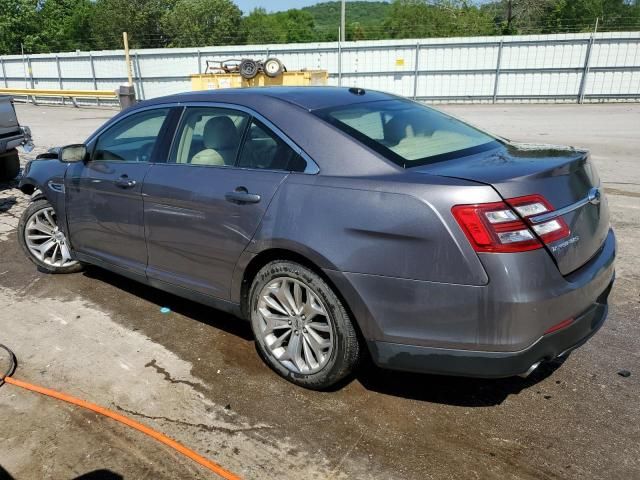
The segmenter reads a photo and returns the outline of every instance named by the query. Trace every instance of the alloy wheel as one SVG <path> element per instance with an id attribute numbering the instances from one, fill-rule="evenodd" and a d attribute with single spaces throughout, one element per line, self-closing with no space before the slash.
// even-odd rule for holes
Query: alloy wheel
<path id="1" fill-rule="evenodd" d="M 47 265 L 54 267 L 70 267 L 78 262 L 72 259 L 64 233 L 60 230 L 57 224 L 55 210 L 50 206 L 34 212 L 27 220 L 24 231 L 24 236 L 26 245 L 30 253 L 36 258 Z"/>
<path id="2" fill-rule="evenodd" d="M 264 345 L 279 362 L 289 370 L 296 373 L 311 374 L 320 371 L 328 362 L 334 347 L 334 326 L 326 308 L 316 293 L 301 281 L 288 277 L 280 277 L 273 280 L 262 289 L 258 298 L 257 310 L 259 317 L 259 327 Z"/>

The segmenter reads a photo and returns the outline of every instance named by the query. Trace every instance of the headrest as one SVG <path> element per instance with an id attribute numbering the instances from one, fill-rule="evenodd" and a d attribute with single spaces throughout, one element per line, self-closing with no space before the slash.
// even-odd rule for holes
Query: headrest
<path id="1" fill-rule="evenodd" d="M 218 116 L 208 120 L 203 129 L 203 143 L 206 148 L 215 149 L 222 149 L 235 148 L 238 144 L 238 132 L 232 120 L 226 116 Z"/>
<path id="2" fill-rule="evenodd" d="M 408 129 L 409 125 L 408 119 L 403 115 L 397 115 L 390 119 L 384 126 L 384 138 L 388 141 L 395 145 L 396 144 L 409 135 Z"/>

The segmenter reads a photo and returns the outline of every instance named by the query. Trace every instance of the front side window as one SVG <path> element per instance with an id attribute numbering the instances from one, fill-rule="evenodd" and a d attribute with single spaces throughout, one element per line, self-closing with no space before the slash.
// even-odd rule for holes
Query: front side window
<path id="1" fill-rule="evenodd" d="M 285 142 L 260 122 L 254 119 L 251 124 L 247 132 L 244 144 L 239 159 L 238 166 L 243 168 L 295 171 L 303 171 L 306 167 L 306 162 Z"/>
<path id="2" fill-rule="evenodd" d="M 405 168 L 463 156 L 494 148 L 499 145 L 495 138 L 449 116 L 420 104 L 404 100 L 387 100 L 320 110 L 316 114 L 391 160 Z"/>
<path id="3" fill-rule="evenodd" d="M 188 107 L 184 113 L 178 129 L 169 162 L 188 165 L 234 166 L 242 138 L 249 116 L 245 113 L 234 110 L 212 107 Z"/>
<path id="4" fill-rule="evenodd" d="M 164 108 L 144 111 L 130 115 L 109 128 L 97 140 L 92 159 L 96 160 L 138 162 L 146 162 L 150 161 L 152 153 L 163 124 L 167 117 L 169 109 Z"/>

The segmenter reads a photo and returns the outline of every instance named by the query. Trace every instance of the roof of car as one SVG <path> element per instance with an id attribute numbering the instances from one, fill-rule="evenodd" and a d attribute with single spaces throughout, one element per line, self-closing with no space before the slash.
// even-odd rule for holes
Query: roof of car
<path id="1" fill-rule="evenodd" d="M 159 97 L 143 103 L 146 105 L 162 103 L 205 101 L 214 102 L 227 102 L 250 107 L 255 105 L 261 98 L 268 97 L 286 102 L 308 110 L 312 110 L 350 104 L 391 99 L 396 97 L 386 93 L 358 88 L 319 86 L 283 87 L 270 87 L 234 88 L 187 92 L 163 97 Z"/>

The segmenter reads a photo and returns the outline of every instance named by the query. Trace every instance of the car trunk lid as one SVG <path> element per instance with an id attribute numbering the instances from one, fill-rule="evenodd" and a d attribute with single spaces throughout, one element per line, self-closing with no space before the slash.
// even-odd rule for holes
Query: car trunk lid
<path id="1" fill-rule="evenodd" d="M 572 148 L 546 145 L 516 144 L 505 144 L 494 150 L 461 158 L 416 167 L 412 170 L 435 175 L 467 179 L 491 185 L 507 203 L 514 198 L 540 194 L 554 208 L 552 213 L 546 212 L 528 217 L 527 223 L 534 225 L 556 218 L 564 220 L 569 229 L 569 234 L 560 239 L 546 243 L 546 248 L 553 257 L 562 275 L 571 273 L 587 262 L 601 248 L 609 229 L 609 214 L 605 198 L 601 195 L 599 178 L 589 158 L 588 152 Z"/>

